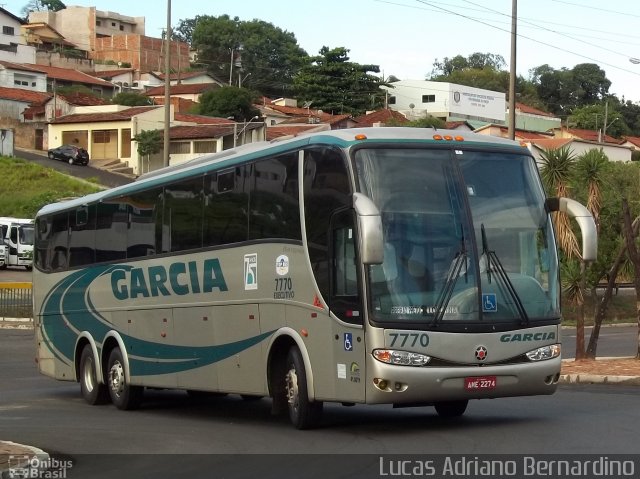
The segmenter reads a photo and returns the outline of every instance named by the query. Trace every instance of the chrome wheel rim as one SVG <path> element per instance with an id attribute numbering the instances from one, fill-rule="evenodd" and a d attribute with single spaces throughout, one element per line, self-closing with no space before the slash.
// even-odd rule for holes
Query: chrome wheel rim
<path id="1" fill-rule="evenodd" d="M 293 368 L 288 371 L 286 378 L 286 385 L 287 401 L 290 408 L 297 411 L 299 395 L 298 386 L 297 374 L 294 368 Z"/>
<path id="2" fill-rule="evenodd" d="M 111 391 L 115 394 L 116 397 L 120 397 L 124 390 L 125 383 L 124 370 L 121 363 L 117 360 L 111 367 L 109 374 L 109 382 Z"/>
<path id="3" fill-rule="evenodd" d="M 95 377 L 92 358 L 87 358 L 85 361 L 83 371 L 83 380 L 86 390 L 90 393 L 94 391 L 95 385 Z"/>

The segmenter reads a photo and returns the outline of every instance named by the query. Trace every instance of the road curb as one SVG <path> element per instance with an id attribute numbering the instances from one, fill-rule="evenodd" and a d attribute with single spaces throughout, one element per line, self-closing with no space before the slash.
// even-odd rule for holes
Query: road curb
<path id="1" fill-rule="evenodd" d="M 9 479 L 13 477 L 23 477 L 11 474 L 11 470 L 16 468 L 28 471 L 46 469 L 50 459 L 50 455 L 46 452 L 36 447 L 16 443 L 9 441 L 0 441 L 0 479 Z M 28 478 L 33 476 L 24 476 Z M 33 460 L 37 457 L 37 461 Z"/>
<path id="2" fill-rule="evenodd" d="M 34 324 L 33 319 L 29 318 L 0 318 L 0 329 L 34 329 Z"/>
<path id="3" fill-rule="evenodd" d="M 640 386 L 640 377 L 636 376 L 624 376 L 604 375 L 600 375 L 585 373 L 580 374 L 570 374 L 560 375 L 559 382 L 561 384 L 614 384 L 623 385 Z"/>

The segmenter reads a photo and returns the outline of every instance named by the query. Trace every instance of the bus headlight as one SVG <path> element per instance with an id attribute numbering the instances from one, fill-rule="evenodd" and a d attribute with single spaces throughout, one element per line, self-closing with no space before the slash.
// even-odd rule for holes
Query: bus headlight
<path id="1" fill-rule="evenodd" d="M 554 344 L 552 345 L 546 346 L 527 352 L 526 355 L 530 361 L 539 361 L 551 359 L 557 357 L 561 354 L 561 344 Z"/>
<path id="2" fill-rule="evenodd" d="M 389 364 L 411 366 L 425 366 L 432 358 L 423 354 L 413 352 L 383 349 L 375 349 L 372 354 L 379 361 Z"/>

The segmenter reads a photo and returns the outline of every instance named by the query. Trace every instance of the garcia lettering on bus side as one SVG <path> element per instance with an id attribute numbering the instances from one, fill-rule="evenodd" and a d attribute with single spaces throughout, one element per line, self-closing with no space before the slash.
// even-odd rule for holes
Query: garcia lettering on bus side
<path id="1" fill-rule="evenodd" d="M 504 334 L 500 337 L 500 342 L 516 342 L 539 341 L 556 339 L 556 335 L 555 332 L 539 332 L 535 333 L 526 333 Z"/>
<path id="2" fill-rule="evenodd" d="M 111 273 L 111 286 L 114 297 L 119 300 L 134 299 L 140 297 L 146 298 L 151 297 L 208 293 L 217 290 L 221 292 L 229 291 L 218 258 L 205 260 L 200 269 L 197 262 L 193 261 L 187 263 L 177 262 L 171 264 L 167 267 L 163 265 L 155 265 L 144 268 L 118 269 Z"/>

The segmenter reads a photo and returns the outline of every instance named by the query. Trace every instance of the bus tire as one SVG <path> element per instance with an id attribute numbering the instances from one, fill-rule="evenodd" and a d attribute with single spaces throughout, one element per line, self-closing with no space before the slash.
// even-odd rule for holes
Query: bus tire
<path id="1" fill-rule="evenodd" d="M 126 378 L 123 356 L 119 348 L 114 348 L 110 353 L 108 362 L 107 377 L 108 390 L 113 404 L 119 409 L 124 410 L 133 410 L 138 408 L 142 402 L 143 392 L 143 388 L 139 386 L 131 386 L 128 382 Z"/>
<path id="2" fill-rule="evenodd" d="M 468 400 L 458 400 L 454 401 L 448 401 L 438 402 L 434 404 L 436 411 L 440 417 L 449 418 L 458 417 L 462 416 L 465 412 L 468 404 Z"/>
<path id="3" fill-rule="evenodd" d="M 109 401 L 109 394 L 106 385 L 99 383 L 97 379 L 96 368 L 96 363 L 90 343 L 86 344 L 82 351 L 80 359 L 80 372 L 79 376 L 81 393 L 86 402 L 92 405 L 104 404 Z"/>
<path id="4" fill-rule="evenodd" d="M 323 402 L 309 402 L 308 395 L 306 373 L 301 353 L 297 346 L 293 346 L 289 351 L 287 356 L 285 380 L 285 390 L 290 421 L 298 429 L 308 429 L 313 427 L 319 422 L 322 412 Z"/>

